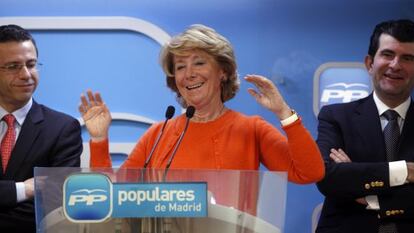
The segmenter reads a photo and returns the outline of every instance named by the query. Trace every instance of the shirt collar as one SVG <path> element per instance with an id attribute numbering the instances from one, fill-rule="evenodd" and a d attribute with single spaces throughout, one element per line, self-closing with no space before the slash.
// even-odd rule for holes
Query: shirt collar
<path id="1" fill-rule="evenodd" d="M 32 106 L 33 102 L 32 98 L 30 98 L 30 100 L 21 108 L 11 113 L 14 115 L 14 116 L 16 120 L 19 125 L 22 125 L 26 117 Z M 7 114 L 9 114 L 5 109 L 0 106 L 0 119 L 1 119 Z"/>
<path id="2" fill-rule="evenodd" d="M 382 102 L 374 91 L 373 95 L 374 101 L 378 110 L 378 112 L 380 116 L 386 111 L 390 109 L 395 110 L 403 120 L 404 118 L 405 120 L 406 114 L 410 105 L 411 99 L 411 97 L 409 97 L 402 103 L 393 109 L 389 107 L 384 103 Z"/>

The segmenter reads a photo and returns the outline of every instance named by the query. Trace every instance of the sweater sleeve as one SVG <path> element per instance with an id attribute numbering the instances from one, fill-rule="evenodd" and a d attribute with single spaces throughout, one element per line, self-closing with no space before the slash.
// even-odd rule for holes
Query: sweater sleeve
<path id="1" fill-rule="evenodd" d="M 121 168 L 141 168 L 144 164 L 146 158 L 145 157 L 148 151 L 148 147 L 152 147 L 152 142 L 154 141 L 161 126 L 161 124 L 154 124 L 145 132 L 125 161 L 121 166 Z M 111 158 L 109 152 L 109 143 L 108 139 L 98 142 L 94 142 L 90 141 L 90 167 L 96 168 L 101 167 L 108 168 L 112 166 Z"/>
<path id="2" fill-rule="evenodd" d="M 112 167 L 112 164 L 111 159 L 109 153 L 109 144 L 108 139 L 98 142 L 94 142 L 90 141 L 89 143 L 90 147 L 90 167 L 95 168 L 102 167 L 107 168 Z"/>
<path id="3" fill-rule="evenodd" d="M 122 165 L 121 168 L 141 168 L 144 166 L 146 158 L 145 155 L 147 154 L 146 152 L 146 148 L 148 144 L 148 137 L 152 136 L 150 132 L 152 131 L 147 131 L 135 146 L 131 153 Z"/>
<path id="4" fill-rule="evenodd" d="M 282 128 L 286 132 L 286 137 L 279 132 L 276 128 L 263 120 L 260 121 L 258 126 L 260 135 L 261 160 L 268 169 L 278 171 L 287 171 L 288 175 L 288 180 L 295 183 L 303 184 L 316 182 L 322 179 L 324 175 L 324 164 L 319 150 L 315 142 L 310 134 L 303 125 L 300 119 Z"/>
<path id="5" fill-rule="evenodd" d="M 122 165 L 121 168 L 142 168 L 144 165 L 147 158 L 146 158 L 151 150 L 162 127 L 162 123 L 157 123 L 152 125 L 151 126 L 145 133 L 144 133 L 135 146 L 128 157 Z M 156 157 L 155 153 L 149 164 L 149 167 L 151 167 L 152 163 L 156 158 Z M 159 150 L 161 146 L 162 145 L 159 145 Z"/>

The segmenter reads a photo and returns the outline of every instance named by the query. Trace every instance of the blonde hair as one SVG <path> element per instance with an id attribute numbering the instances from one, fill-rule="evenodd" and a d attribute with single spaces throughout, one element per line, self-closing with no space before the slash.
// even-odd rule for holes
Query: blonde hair
<path id="1" fill-rule="evenodd" d="M 160 62 L 166 77 L 167 86 L 176 93 L 178 102 L 184 107 L 188 106 L 180 94 L 176 85 L 174 71 L 174 55 L 182 55 L 191 50 L 200 50 L 205 52 L 213 57 L 223 71 L 226 77 L 222 80 L 221 97 L 222 103 L 233 98 L 239 89 L 240 83 L 237 73 L 237 66 L 233 49 L 230 43 L 226 38 L 219 34 L 213 29 L 200 24 L 190 25 L 190 27 L 182 33 L 174 37 L 166 44 L 163 47 L 160 54 Z"/>

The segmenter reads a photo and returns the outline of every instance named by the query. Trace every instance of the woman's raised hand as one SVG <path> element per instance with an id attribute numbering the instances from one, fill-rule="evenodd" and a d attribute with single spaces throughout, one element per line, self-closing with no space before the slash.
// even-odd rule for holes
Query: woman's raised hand
<path id="1" fill-rule="evenodd" d="M 260 104 L 271 111 L 277 115 L 280 120 L 285 119 L 292 115 L 292 111 L 283 98 L 276 86 L 270 80 L 263 76 L 257 75 L 246 75 L 245 80 L 255 85 L 257 89 L 249 88 L 248 91 L 256 100 Z"/>
<path id="2" fill-rule="evenodd" d="M 87 129 L 90 135 L 92 141 L 100 141 L 104 140 L 108 138 L 108 134 L 109 126 L 111 122 L 111 116 L 109 111 L 98 92 L 94 93 L 88 89 L 86 97 L 82 92 L 81 97 L 81 102 L 78 109 L 85 123 Z"/>

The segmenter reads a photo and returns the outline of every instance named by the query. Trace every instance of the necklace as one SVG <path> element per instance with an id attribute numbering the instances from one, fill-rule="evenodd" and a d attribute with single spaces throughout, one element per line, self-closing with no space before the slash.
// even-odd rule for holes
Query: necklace
<path id="1" fill-rule="evenodd" d="M 220 117 L 225 113 L 227 109 L 224 104 L 223 105 L 219 112 L 217 113 L 219 114 L 216 114 L 210 117 L 199 117 L 195 115 L 192 120 L 195 122 L 207 122 L 212 121 Z"/>

